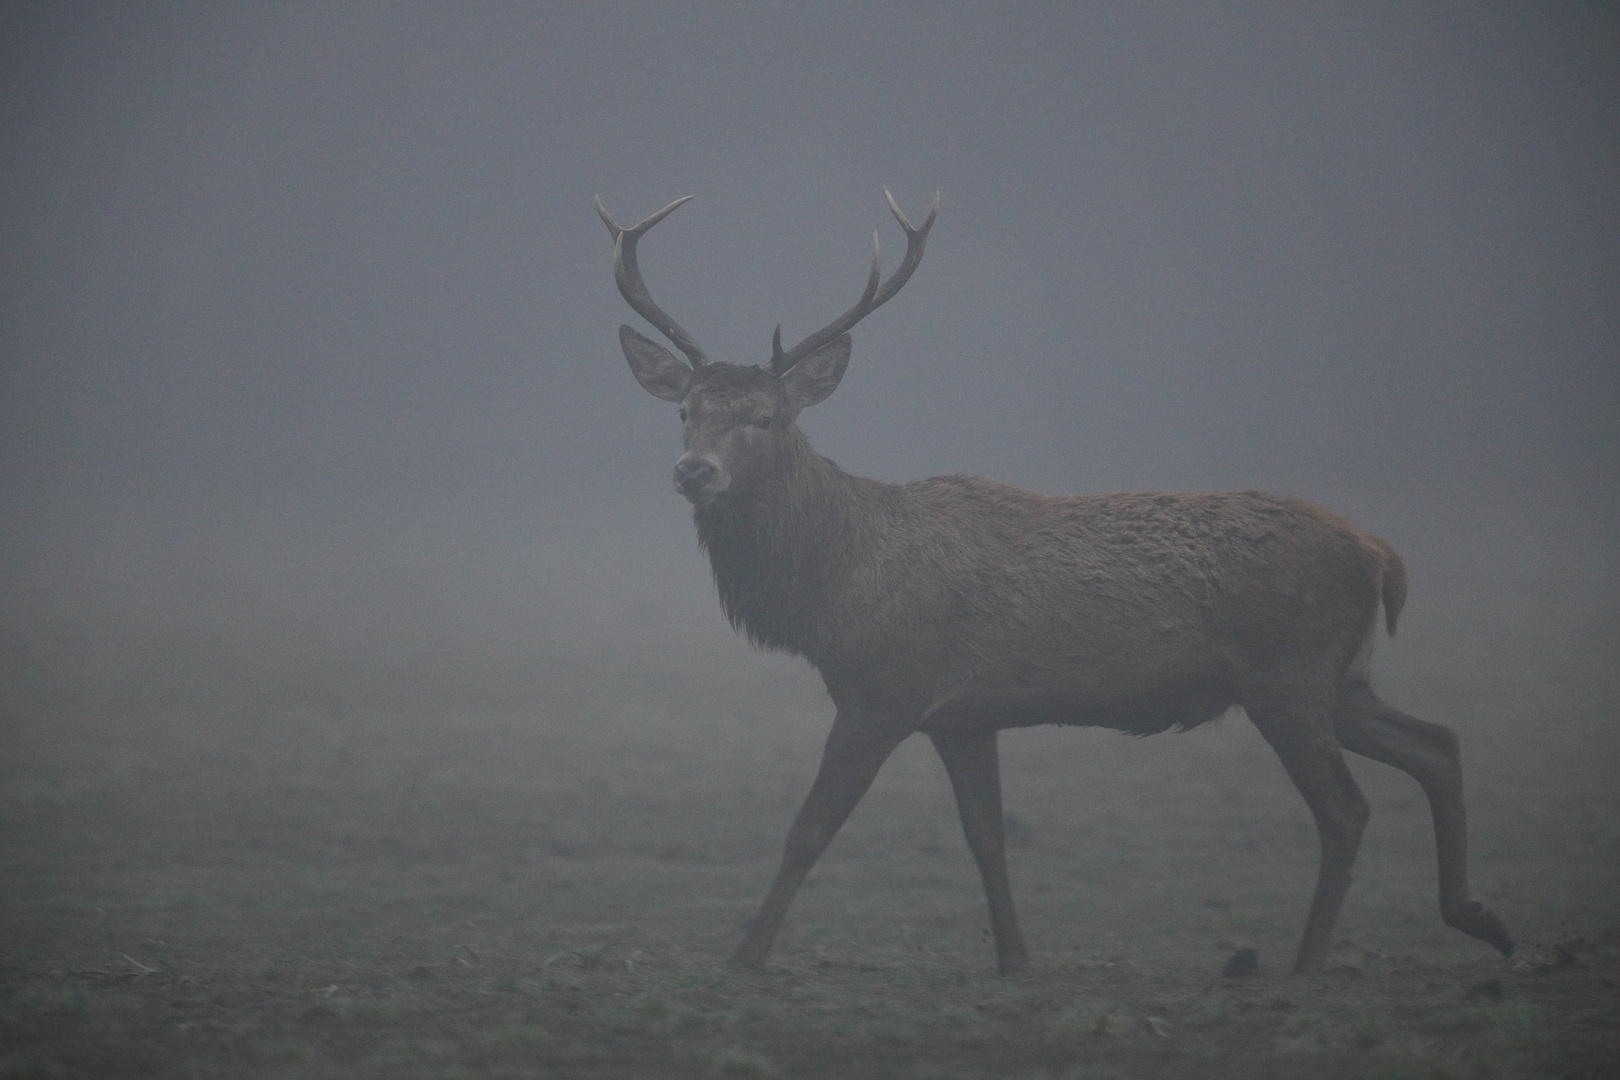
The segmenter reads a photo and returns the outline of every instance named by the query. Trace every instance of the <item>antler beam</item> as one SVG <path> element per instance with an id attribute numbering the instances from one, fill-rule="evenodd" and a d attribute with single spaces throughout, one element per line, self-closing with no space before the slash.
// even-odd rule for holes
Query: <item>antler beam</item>
<path id="1" fill-rule="evenodd" d="M 872 262 L 867 284 L 859 301 L 836 320 L 807 337 L 791 349 L 784 351 L 781 346 L 781 333 L 779 325 L 773 337 L 772 356 L 767 367 L 776 375 L 783 375 L 802 360 L 846 332 L 867 315 L 893 297 L 906 283 L 920 262 L 928 234 L 937 216 L 941 199 L 936 191 L 926 218 L 920 227 L 914 227 L 885 185 L 883 191 L 890 209 L 907 236 L 907 252 L 894 273 L 880 287 L 881 255 L 878 236 L 874 231 Z"/>
<path id="2" fill-rule="evenodd" d="M 683 352 L 694 369 L 712 363 L 692 336 L 684 329 L 652 299 L 639 269 L 636 250 L 639 237 L 694 196 L 677 199 L 631 228 L 622 228 L 613 220 L 598 194 L 595 198 L 595 209 L 615 241 L 614 266 L 615 278 L 621 294 L 633 310 L 648 321 Z"/>

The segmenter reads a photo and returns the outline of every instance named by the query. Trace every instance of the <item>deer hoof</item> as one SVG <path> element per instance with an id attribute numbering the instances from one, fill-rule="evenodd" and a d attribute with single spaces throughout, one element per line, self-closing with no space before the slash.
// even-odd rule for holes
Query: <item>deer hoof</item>
<path id="1" fill-rule="evenodd" d="M 1442 912 L 1444 921 L 1447 925 L 1494 946 L 1506 957 L 1512 956 L 1515 947 L 1502 921 L 1476 900 L 1469 900 Z"/>

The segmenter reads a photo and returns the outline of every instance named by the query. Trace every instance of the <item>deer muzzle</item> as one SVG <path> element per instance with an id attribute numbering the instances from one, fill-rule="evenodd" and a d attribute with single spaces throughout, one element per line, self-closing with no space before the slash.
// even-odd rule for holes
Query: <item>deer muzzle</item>
<path id="1" fill-rule="evenodd" d="M 677 491 L 694 504 L 707 503 L 727 489 L 730 480 L 729 473 L 709 454 L 689 453 L 682 456 L 677 462 L 674 469 L 674 484 Z"/>

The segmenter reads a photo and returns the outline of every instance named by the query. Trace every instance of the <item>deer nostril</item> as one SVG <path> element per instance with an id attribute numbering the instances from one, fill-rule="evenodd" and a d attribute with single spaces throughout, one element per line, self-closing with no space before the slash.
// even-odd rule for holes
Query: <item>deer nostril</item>
<path id="1" fill-rule="evenodd" d="M 684 488 L 696 489 L 703 486 L 713 479 L 716 469 L 711 463 L 701 460 L 682 460 L 675 465 L 675 478 L 678 485 Z"/>

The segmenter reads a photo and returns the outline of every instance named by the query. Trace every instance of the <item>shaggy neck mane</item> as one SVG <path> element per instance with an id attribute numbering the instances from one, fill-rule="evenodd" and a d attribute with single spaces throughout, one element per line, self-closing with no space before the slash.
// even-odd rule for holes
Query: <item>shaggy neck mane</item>
<path id="1" fill-rule="evenodd" d="M 795 425 L 786 432 L 788 444 L 782 466 L 772 471 L 758 490 L 720 498 L 693 511 L 701 547 L 708 552 L 721 604 L 730 621 L 758 646 L 795 652 L 817 660 L 826 601 L 863 542 L 870 515 L 861 513 L 861 504 L 871 499 L 879 484 L 851 476 L 815 451 Z"/>

